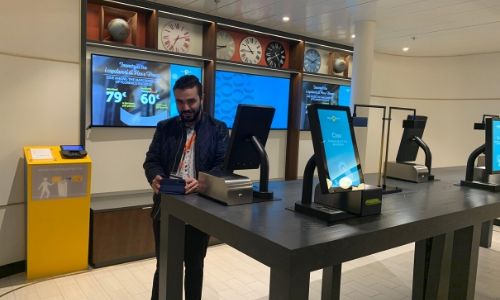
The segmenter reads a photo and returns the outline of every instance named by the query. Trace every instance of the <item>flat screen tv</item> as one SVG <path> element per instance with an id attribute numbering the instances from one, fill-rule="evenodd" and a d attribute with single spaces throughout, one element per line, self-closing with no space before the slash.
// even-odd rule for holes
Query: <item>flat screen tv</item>
<path id="1" fill-rule="evenodd" d="M 399 148 L 398 149 L 396 161 L 399 163 L 410 162 L 414 162 L 417 158 L 419 147 L 417 143 L 412 139 L 415 137 L 422 138 L 426 124 L 427 118 L 426 116 L 422 116 L 416 115 L 413 124 L 415 125 L 412 127 L 406 127 L 404 128 Z M 406 120 L 410 121 L 413 120 L 413 115 L 408 115 Z"/>
<path id="2" fill-rule="evenodd" d="M 360 162 L 351 119 L 350 108 L 346 106 L 338 106 L 313 103 L 307 107 L 311 129 L 311 133 L 320 186 L 323 193 L 329 193 L 344 190 L 347 181 L 347 186 L 359 186 L 364 180 Z"/>
<path id="3" fill-rule="evenodd" d="M 216 74 L 214 114 L 215 118 L 225 122 L 230 129 L 233 124 L 238 104 L 261 105 L 275 107 L 275 113 L 273 121 L 271 125 L 271 129 L 286 129 L 288 120 L 289 95 L 290 89 L 290 79 L 280 77 L 257 75 L 237 72 L 217 70 Z"/>
<path id="4" fill-rule="evenodd" d="M 91 59 L 91 126 L 100 127 L 155 127 L 159 121 L 178 115 L 172 88 L 179 77 L 186 74 L 192 74 L 201 79 L 201 67 L 190 66 L 127 58 L 92 54 Z"/>
<path id="5" fill-rule="evenodd" d="M 485 143 L 486 147 L 485 152 L 485 159 L 486 169 L 487 173 L 492 174 L 500 174 L 500 118 L 486 118 L 486 125 L 485 129 L 486 131 L 485 135 L 486 139 Z"/>
<path id="6" fill-rule="evenodd" d="M 350 106 L 350 98 L 351 90 L 350 86 L 326 83 L 309 81 L 303 81 L 302 87 L 301 108 L 301 130 L 309 130 L 309 121 L 307 115 L 307 106 L 314 103 L 331 105 Z"/>

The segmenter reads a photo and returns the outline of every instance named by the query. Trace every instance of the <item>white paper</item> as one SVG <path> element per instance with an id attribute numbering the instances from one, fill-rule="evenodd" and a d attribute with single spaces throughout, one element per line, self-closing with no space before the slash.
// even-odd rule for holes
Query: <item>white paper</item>
<path id="1" fill-rule="evenodd" d="M 32 159 L 53 159 L 52 153 L 50 148 L 41 148 L 33 149 L 34 148 L 30 149 L 31 153 Z"/>

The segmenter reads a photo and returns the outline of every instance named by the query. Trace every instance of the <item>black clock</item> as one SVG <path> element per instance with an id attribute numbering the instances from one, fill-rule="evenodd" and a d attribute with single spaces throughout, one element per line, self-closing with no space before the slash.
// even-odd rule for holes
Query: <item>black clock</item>
<path id="1" fill-rule="evenodd" d="M 265 58 L 267 65 L 273 68 L 281 68 L 284 64 L 286 56 L 285 49 L 281 43 L 277 42 L 273 42 L 269 43 L 265 51 Z"/>
<path id="2" fill-rule="evenodd" d="M 321 55 L 316 49 L 310 48 L 305 52 L 304 59 L 304 70 L 307 72 L 315 73 L 319 71 L 321 64 Z"/>

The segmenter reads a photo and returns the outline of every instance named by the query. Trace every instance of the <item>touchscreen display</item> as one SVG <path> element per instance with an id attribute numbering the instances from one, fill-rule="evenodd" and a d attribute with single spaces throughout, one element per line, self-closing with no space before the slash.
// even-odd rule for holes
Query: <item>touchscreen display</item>
<path id="1" fill-rule="evenodd" d="M 346 181 L 353 186 L 357 186 L 361 184 L 361 178 L 359 172 L 357 159 L 350 128 L 349 117 L 346 111 L 338 110 L 318 109 L 318 119 L 321 131 L 322 142 L 324 149 L 328 175 L 327 176 L 331 182 L 331 187 L 335 188 L 343 186 Z"/>
<path id="2" fill-rule="evenodd" d="M 81 145 L 62 145 L 60 146 L 62 151 L 80 151 L 84 150 L 83 146 Z"/>
<path id="3" fill-rule="evenodd" d="M 496 119 L 492 121 L 492 135 L 491 139 L 492 147 L 492 171 L 495 172 L 500 172 L 500 119 Z"/>

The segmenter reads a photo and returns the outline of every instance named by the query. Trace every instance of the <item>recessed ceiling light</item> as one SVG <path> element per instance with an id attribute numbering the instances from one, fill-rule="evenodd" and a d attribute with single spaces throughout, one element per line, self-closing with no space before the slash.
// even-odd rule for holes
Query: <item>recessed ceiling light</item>
<path id="1" fill-rule="evenodd" d="M 405 52 L 409 51 L 409 47 L 404 47 L 403 46 L 402 51 Z"/>
<path id="2" fill-rule="evenodd" d="M 287 22 L 291 19 L 287 16 L 285 16 L 281 19 L 285 22 Z"/>
<path id="3" fill-rule="evenodd" d="M 355 34 L 352 34 L 351 37 L 352 38 L 354 39 L 356 36 Z"/>

